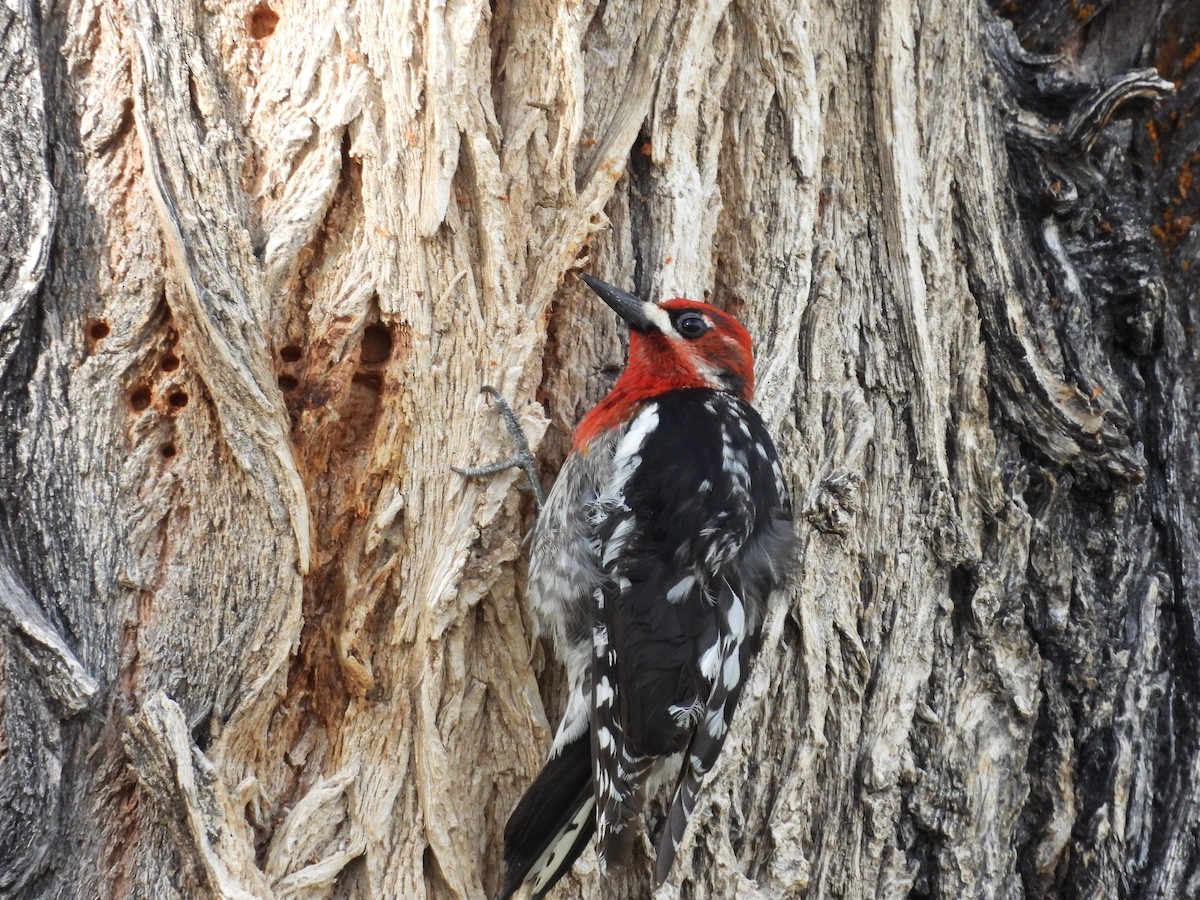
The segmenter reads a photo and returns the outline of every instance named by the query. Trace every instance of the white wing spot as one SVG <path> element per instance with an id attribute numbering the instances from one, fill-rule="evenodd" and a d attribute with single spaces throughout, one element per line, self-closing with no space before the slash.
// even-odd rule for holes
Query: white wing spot
<path id="1" fill-rule="evenodd" d="M 704 651 L 699 660 L 699 667 L 702 675 L 710 682 L 715 679 L 718 667 L 720 663 L 720 651 L 719 644 L 715 643 Z"/>
<path id="2" fill-rule="evenodd" d="M 613 702 L 614 694 L 611 684 L 607 676 L 604 676 L 596 686 L 595 691 L 595 702 L 597 706 L 604 706 L 609 705 Z M 602 728 L 602 732 L 607 730 Z"/>
<path id="3" fill-rule="evenodd" d="M 713 710 L 709 710 L 705 718 L 704 726 L 706 731 L 714 738 L 719 738 L 726 732 L 726 727 L 722 710 L 717 709 Z"/>
<path id="4" fill-rule="evenodd" d="M 723 679 L 724 687 L 729 691 L 733 690 L 740 681 L 740 661 L 737 655 L 735 654 L 728 657 L 725 661 L 723 669 Z"/>
<path id="5" fill-rule="evenodd" d="M 669 602 L 676 603 L 680 602 L 686 598 L 694 588 L 696 583 L 696 578 L 692 575 L 687 575 L 682 578 L 672 587 L 667 592 L 666 598 Z"/>
<path id="6" fill-rule="evenodd" d="M 730 633 L 738 637 L 739 639 L 744 637 L 745 633 L 745 613 L 744 606 L 737 596 L 734 594 L 734 601 L 727 612 L 727 622 Z"/>

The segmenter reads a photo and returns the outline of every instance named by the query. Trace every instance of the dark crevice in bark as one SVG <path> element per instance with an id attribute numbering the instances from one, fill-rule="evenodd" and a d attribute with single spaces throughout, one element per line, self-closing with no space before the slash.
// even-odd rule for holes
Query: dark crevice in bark
<path id="1" fill-rule="evenodd" d="M 1056 56 L 1031 56 L 1014 43 L 1004 23 L 992 26 L 994 55 L 1015 105 L 1009 113 L 1008 141 L 1020 216 L 1039 258 L 1043 284 L 1030 316 L 1061 351 L 1062 367 L 1091 402 L 1106 406 L 1100 453 L 1116 451 L 1136 467 L 1069 466 L 1029 441 L 1022 452 L 1043 471 L 1023 490 L 1035 526 L 1030 551 L 1032 599 L 1027 624 L 1043 655 L 1043 696 L 1028 768 L 1033 789 L 1022 818 L 1029 842 L 1021 856 L 1023 883 L 1031 896 L 1095 893 L 1143 897 L 1190 897 L 1197 853 L 1194 822 L 1198 788 L 1190 774 L 1198 746 L 1194 575 L 1200 553 L 1196 532 L 1195 348 L 1180 323 L 1188 320 L 1196 282 L 1185 248 L 1196 239 L 1188 205 L 1190 188 L 1177 140 L 1195 140 L 1195 78 L 1187 79 L 1163 45 L 1187 42 L 1178 34 L 1165 41 L 1156 24 L 1182 19 L 1179 4 L 1129 4 L 1137 13 L 1098 3 L 1080 17 L 1064 4 L 1001 3 L 1027 46 Z M 1072 804 L 1071 839 L 1058 861 L 1039 853 L 1050 828 Z M 1157 81 L 1159 75 L 1177 80 L 1174 96 Z M 1073 572 L 1070 583 L 1056 583 L 1055 572 Z M 1158 98 L 1156 113 L 1138 104 Z M 1135 70 L 1157 62 L 1159 73 Z M 1129 451 L 1113 441 L 1125 434 Z M 1133 121 L 1112 120 L 1133 111 Z"/>
<path id="2" fill-rule="evenodd" d="M 658 264 L 658 256 L 654 239 L 655 230 L 651 205 L 655 187 L 654 166 L 650 153 L 642 150 L 650 147 L 649 129 L 644 125 L 630 152 L 627 170 L 629 182 L 628 194 L 630 211 L 630 232 L 633 239 L 633 256 L 634 264 L 633 286 L 617 285 L 643 297 L 649 297 L 652 289 L 652 280 Z"/>

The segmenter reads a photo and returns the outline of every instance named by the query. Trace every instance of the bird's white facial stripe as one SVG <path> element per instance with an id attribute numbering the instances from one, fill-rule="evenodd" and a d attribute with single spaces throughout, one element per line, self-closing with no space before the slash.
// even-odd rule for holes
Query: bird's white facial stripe
<path id="1" fill-rule="evenodd" d="M 709 363 L 697 353 L 691 353 L 690 360 L 698 375 L 708 386 L 717 389 L 723 389 L 723 385 L 720 371 Z"/>
<path id="2" fill-rule="evenodd" d="M 662 333 L 666 336 L 673 339 L 683 339 L 676 333 L 668 312 L 653 302 L 646 301 L 643 308 L 646 318 Z"/>

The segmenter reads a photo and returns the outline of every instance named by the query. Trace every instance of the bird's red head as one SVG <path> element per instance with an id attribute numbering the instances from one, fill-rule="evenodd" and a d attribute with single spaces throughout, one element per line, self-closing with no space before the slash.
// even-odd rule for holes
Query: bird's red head
<path id="1" fill-rule="evenodd" d="M 574 448 L 584 448 L 598 434 L 627 420 L 643 402 L 674 389 L 705 388 L 730 392 L 748 402 L 753 399 L 754 384 L 752 339 L 744 326 L 728 313 L 702 302 L 681 298 L 670 299 L 659 304 L 644 300 L 584 274 L 583 280 L 630 325 L 629 362 L 609 394 L 583 419 L 575 433 Z"/>

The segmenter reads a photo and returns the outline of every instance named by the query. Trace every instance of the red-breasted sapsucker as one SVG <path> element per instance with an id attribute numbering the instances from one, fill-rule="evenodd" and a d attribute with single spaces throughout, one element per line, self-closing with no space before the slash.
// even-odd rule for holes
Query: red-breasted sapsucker
<path id="1" fill-rule="evenodd" d="M 629 843 L 648 779 L 678 770 L 666 823 L 658 840 L 656 882 L 665 881 L 689 820 L 701 782 L 720 752 L 757 643 L 767 597 L 781 581 L 794 542 L 790 504 L 777 453 L 760 417 L 751 406 L 753 383 L 752 338 L 736 319 L 711 305 L 686 299 L 650 303 L 587 275 L 586 283 L 629 324 L 629 362 L 611 391 L 579 424 L 571 451 L 537 521 L 532 537 L 528 595 L 537 618 L 566 668 L 569 696 L 547 763 L 514 810 L 504 833 L 506 876 L 498 898 L 506 900 L 524 885 L 539 899 L 565 874 L 595 832 L 602 865 L 617 862 Z"/>

